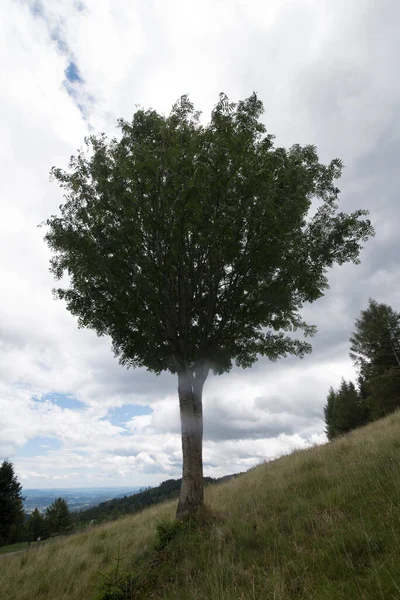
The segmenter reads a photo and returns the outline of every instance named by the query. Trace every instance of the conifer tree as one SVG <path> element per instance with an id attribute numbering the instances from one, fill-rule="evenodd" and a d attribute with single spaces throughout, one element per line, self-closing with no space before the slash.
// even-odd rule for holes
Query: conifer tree
<path id="1" fill-rule="evenodd" d="M 342 379 L 341 385 L 337 391 L 330 387 L 324 412 L 326 425 L 326 432 L 329 440 L 346 433 L 365 424 L 368 419 L 368 414 L 364 400 L 362 399 L 353 382 Z"/>
<path id="2" fill-rule="evenodd" d="M 376 373 L 367 383 L 368 396 L 367 400 L 370 414 L 372 420 L 378 419 L 393 412 L 400 407 L 400 367 L 393 367 L 383 369 L 380 373 Z"/>
<path id="3" fill-rule="evenodd" d="M 15 474 L 13 465 L 8 460 L 4 460 L 0 467 L 0 546 L 10 542 L 17 541 L 19 537 L 19 531 L 23 524 L 24 518 L 22 487 Z"/>
<path id="4" fill-rule="evenodd" d="M 39 510 L 36 507 L 31 514 L 29 518 L 27 526 L 28 530 L 29 540 L 34 542 L 39 537 L 44 538 L 46 534 L 46 522 L 43 516 Z"/>
<path id="5" fill-rule="evenodd" d="M 350 338 L 351 348 L 350 354 L 359 370 L 359 380 L 369 414 L 369 419 L 374 420 L 390 413 L 400 407 L 400 313 L 395 311 L 388 305 L 370 299 L 368 308 L 361 313 L 355 324 L 355 331 Z"/>
<path id="6" fill-rule="evenodd" d="M 388 305 L 370 299 L 368 308 L 362 311 L 355 323 L 355 330 L 350 338 L 350 356 L 354 361 L 355 365 L 359 367 L 361 375 L 367 380 L 393 367 L 400 367 L 400 313 L 396 312 Z"/>
<path id="7" fill-rule="evenodd" d="M 66 532 L 72 529 L 73 525 L 72 517 L 67 504 L 63 498 L 59 497 L 46 509 L 46 523 L 49 533 L 61 533 Z"/>

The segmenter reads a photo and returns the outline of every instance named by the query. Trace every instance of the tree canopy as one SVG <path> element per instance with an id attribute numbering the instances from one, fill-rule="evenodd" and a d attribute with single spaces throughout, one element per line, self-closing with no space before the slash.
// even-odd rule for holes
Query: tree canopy
<path id="1" fill-rule="evenodd" d="M 350 214 L 336 211 L 339 191 L 335 184 L 343 166 L 337 158 L 326 166 L 319 163 L 315 147 L 294 145 L 288 150 L 275 146 L 260 119 L 264 107 L 256 95 L 234 105 L 222 94 L 208 125 L 202 125 L 192 103 L 184 95 L 166 118 L 153 110 L 137 110 L 131 123 L 120 119 L 121 138 L 108 141 L 105 135 L 87 137 L 86 148 L 70 159 L 69 172 L 55 167 L 51 173 L 65 191 L 65 202 L 60 208 L 60 214 L 47 220 L 46 242 L 54 252 L 50 268 L 58 280 L 67 272 L 71 284 L 54 292 L 79 319 L 79 326 L 93 328 L 99 335 L 110 334 L 115 353 L 126 366 L 144 366 L 157 373 L 165 370 L 176 371 L 180 365 L 192 365 L 205 357 L 215 373 L 229 370 L 234 362 L 248 368 L 260 355 L 275 359 L 290 352 L 301 356 L 310 350 L 310 344 L 283 333 L 297 329 L 312 333 L 298 314 L 303 304 L 320 298 L 327 288 L 326 268 L 351 260 L 357 263 L 361 245 L 373 232 L 370 222 L 359 218 L 367 212 L 360 209 Z M 322 201 L 314 217 L 306 218 L 313 198 Z"/>
<path id="2" fill-rule="evenodd" d="M 331 440 L 367 423 L 369 416 L 368 410 L 362 395 L 356 388 L 353 382 L 342 379 L 341 384 L 338 390 L 330 389 L 327 399 L 327 403 L 324 409 L 324 413 L 326 425 L 326 431 L 328 439 Z"/>
<path id="3" fill-rule="evenodd" d="M 352 382 L 347 383 L 343 380 L 338 392 L 330 389 L 324 411 L 328 439 L 332 439 L 337 436 L 389 414 L 400 407 L 400 314 L 388 305 L 370 299 L 368 308 L 361 311 L 360 315 L 355 322 L 355 329 L 350 338 L 350 354 L 358 370 L 358 391 Z"/>
<path id="4" fill-rule="evenodd" d="M 59 533 L 69 531 L 73 526 L 72 517 L 67 504 L 63 498 L 59 497 L 47 508 L 45 517 L 47 530 L 51 533 Z"/>
<path id="5" fill-rule="evenodd" d="M 362 311 L 355 323 L 355 330 L 350 339 L 351 348 L 350 356 L 366 377 L 371 377 L 374 373 L 378 374 L 392 367 L 400 367 L 400 313 L 396 312 L 388 305 L 370 299 L 368 308 Z"/>
<path id="6" fill-rule="evenodd" d="M 30 541 L 37 541 L 38 537 L 43 538 L 47 535 L 47 524 L 43 516 L 36 506 L 36 508 L 32 512 L 27 523 L 27 533 Z"/>
<path id="7" fill-rule="evenodd" d="M 360 377 L 364 379 L 367 397 L 366 401 L 369 407 L 371 419 L 379 418 L 394 411 L 395 409 L 400 407 L 400 314 L 389 305 L 370 299 L 367 310 L 361 311 L 360 316 L 355 323 L 355 330 L 350 338 L 351 348 L 350 355 L 359 369 Z"/>

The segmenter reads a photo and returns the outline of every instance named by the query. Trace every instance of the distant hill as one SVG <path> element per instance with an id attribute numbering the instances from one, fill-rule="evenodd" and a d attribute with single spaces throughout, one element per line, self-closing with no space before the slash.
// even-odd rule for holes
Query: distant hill
<path id="1" fill-rule="evenodd" d="M 37 507 L 42 513 L 57 498 L 62 497 L 67 503 L 70 510 L 74 512 L 79 510 L 83 510 L 92 506 L 98 505 L 99 503 L 113 498 L 135 493 L 141 488 L 133 486 L 129 488 L 125 487 L 117 486 L 113 488 L 58 488 L 36 489 L 29 489 L 24 488 L 23 493 L 25 498 L 24 503 L 25 512 L 29 514 Z"/>
<path id="2" fill-rule="evenodd" d="M 125 494 L 123 497 L 119 496 L 75 513 L 73 519 L 78 523 L 94 521 L 101 522 L 116 518 L 120 516 L 135 513 L 155 504 L 178 497 L 181 486 L 182 479 L 170 479 L 163 482 L 158 486 L 151 488 L 147 488 L 133 494 Z M 224 482 L 239 475 L 237 474 L 217 478 L 205 477 L 204 481 L 206 485 Z"/>

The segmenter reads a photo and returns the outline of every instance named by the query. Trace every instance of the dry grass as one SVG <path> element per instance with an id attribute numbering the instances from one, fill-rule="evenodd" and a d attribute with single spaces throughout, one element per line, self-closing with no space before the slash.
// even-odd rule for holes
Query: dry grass
<path id="1" fill-rule="evenodd" d="M 113 565 L 119 546 L 123 566 L 134 583 L 133 590 L 123 598 L 155 598 L 166 600 L 255 600 L 337 600 L 341 599 L 390 600 L 400 598 L 400 412 L 389 417 L 324 446 L 298 452 L 252 470 L 237 479 L 207 489 L 206 500 L 215 518 L 205 526 L 183 527 L 161 551 L 154 551 L 156 521 L 173 518 L 176 502 L 170 502 L 148 509 L 143 512 L 68 538 L 51 542 L 40 550 L 33 549 L 21 554 L 0 559 L 0 600 L 91 600 L 100 582 L 99 571 L 106 571 Z"/>
<path id="2" fill-rule="evenodd" d="M 135 516 L 122 518 L 115 522 L 96 527 L 90 531 L 65 538 L 48 541 L 40 548 L 35 547 L 23 553 L 1 559 L 0 570 L 0 600 L 27 600 L 40 599 L 63 600 L 90 599 L 99 579 L 99 571 L 104 571 L 111 565 L 120 545 L 121 556 L 130 557 L 125 563 L 129 565 L 133 558 L 147 550 L 154 537 L 154 523 L 157 518 L 172 518 L 174 511 L 172 503 L 151 508 Z"/>

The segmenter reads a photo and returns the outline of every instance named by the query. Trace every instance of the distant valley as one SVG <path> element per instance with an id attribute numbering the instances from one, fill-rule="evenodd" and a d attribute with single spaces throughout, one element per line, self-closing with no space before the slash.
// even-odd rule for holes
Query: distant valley
<path id="1" fill-rule="evenodd" d="M 102 502 L 116 498 L 121 498 L 127 495 L 135 494 L 142 488 L 133 486 L 134 487 L 86 488 L 71 488 L 59 489 L 55 488 L 43 489 L 28 489 L 24 488 L 23 493 L 25 497 L 24 506 L 25 512 L 29 514 L 37 507 L 42 513 L 57 498 L 62 497 L 67 503 L 71 511 L 80 511 L 97 505 Z"/>

